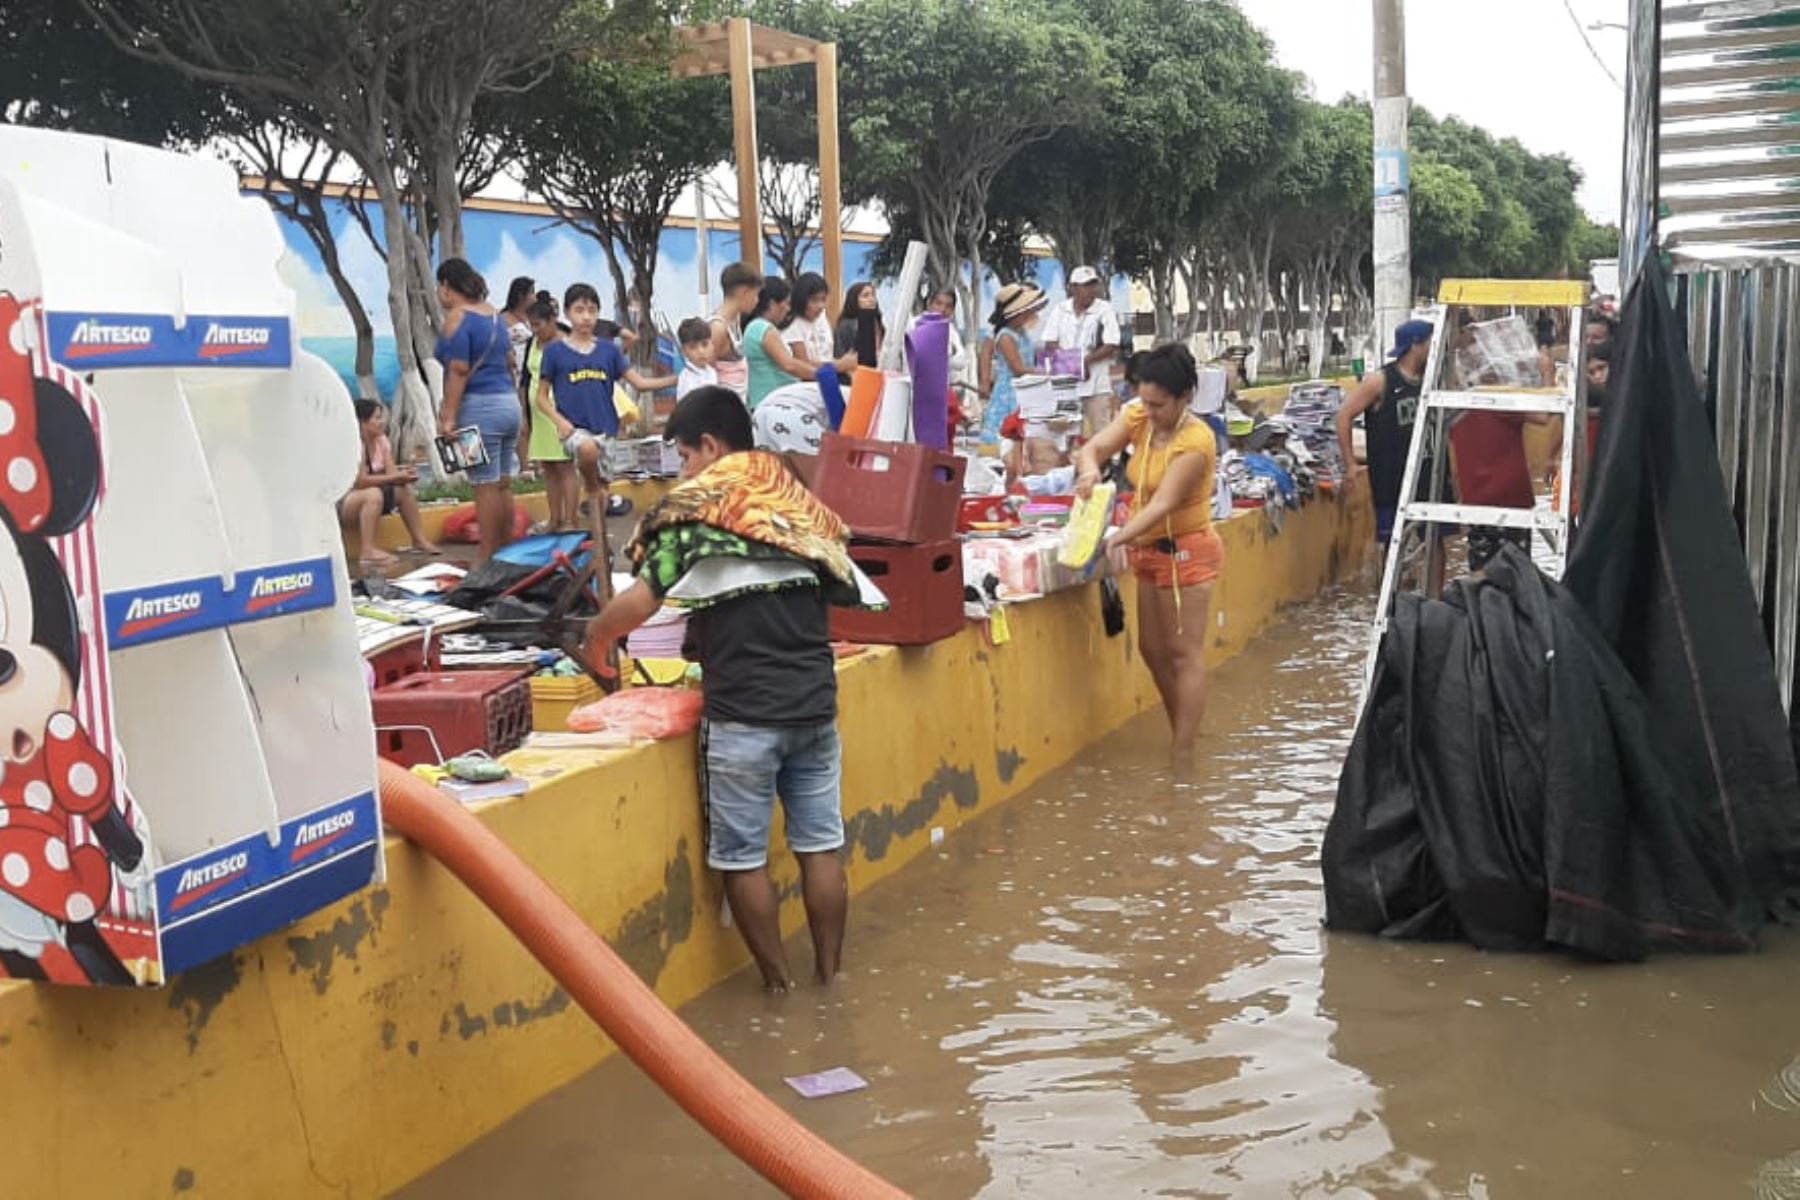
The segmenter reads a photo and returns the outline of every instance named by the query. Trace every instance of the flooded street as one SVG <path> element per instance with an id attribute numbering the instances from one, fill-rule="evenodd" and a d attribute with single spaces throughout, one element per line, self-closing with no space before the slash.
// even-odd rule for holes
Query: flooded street
<path id="1" fill-rule="evenodd" d="M 768 1001 L 747 970 L 686 1008 L 682 1015 L 743 1073 L 830 1141 L 919 1197 L 1358 1196 L 1703 1198 L 1800 1195 L 1800 941 L 1784 934 L 1753 958 L 1664 958 L 1646 966 L 1593 967 L 1555 956 L 1493 957 L 1458 946 L 1399 945 L 1324 934 L 1317 855 L 1352 722 L 1371 599 L 1341 591 L 1302 607 L 1216 676 L 1202 764 L 1189 783 L 1168 776 L 1160 714 L 1140 719 L 1020 797 L 953 835 L 939 851 L 854 901 L 844 983 Z M 667 1100 L 628 1060 L 616 1056 L 399 1194 L 417 1200 L 515 1196 L 676 1198 L 774 1194 Z M 782 1078 L 839 1066 L 867 1077 L 869 1090 L 810 1102 L 791 1094 Z"/>

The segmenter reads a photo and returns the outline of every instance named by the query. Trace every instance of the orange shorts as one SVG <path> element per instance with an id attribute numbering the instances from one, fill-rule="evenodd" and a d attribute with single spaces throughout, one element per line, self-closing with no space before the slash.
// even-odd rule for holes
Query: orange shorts
<path id="1" fill-rule="evenodd" d="M 1151 543 L 1131 546 L 1128 559 L 1138 582 L 1166 589 L 1179 585 L 1184 588 L 1209 585 L 1218 579 L 1223 563 L 1223 543 L 1216 530 L 1210 529 L 1200 533 L 1184 535 L 1174 539 L 1171 553 L 1167 539 L 1156 539 Z"/>

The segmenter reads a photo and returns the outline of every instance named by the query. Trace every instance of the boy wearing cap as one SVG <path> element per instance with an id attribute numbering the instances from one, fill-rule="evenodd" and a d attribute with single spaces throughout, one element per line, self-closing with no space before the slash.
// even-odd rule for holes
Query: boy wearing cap
<path id="1" fill-rule="evenodd" d="M 1117 313 L 1108 300 L 1101 298 L 1101 278 L 1094 268 L 1085 265 L 1076 268 L 1069 276 L 1070 297 L 1049 313 L 1041 336 L 1045 350 L 1078 349 L 1083 353 L 1084 375 L 1078 389 L 1084 412 L 1084 435 L 1091 438 L 1110 423 L 1114 415 L 1109 362 L 1119 353 L 1120 329 Z"/>
<path id="2" fill-rule="evenodd" d="M 1355 417 L 1365 413 L 1367 464 L 1371 493 L 1377 517 L 1377 540 L 1382 547 L 1388 544 L 1395 520 L 1434 327 L 1423 320 L 1405 322 L 1395 330 L 1395 344 L 1389 364 L 1365 377 L 1344 403 L 1337 414 L 1337 432 L 1345 467 L 1353 472 L 1352 429 Z"/>

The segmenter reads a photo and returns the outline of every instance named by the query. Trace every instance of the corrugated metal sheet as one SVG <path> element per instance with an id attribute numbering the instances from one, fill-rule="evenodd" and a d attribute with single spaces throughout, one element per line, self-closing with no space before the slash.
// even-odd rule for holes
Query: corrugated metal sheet
<path id="1" fill-rule="evenodd" d="M 1746 560 L 1776 657 L 1783 699 L 1792 708 L 1800 690 L 1795 653 L 1800 646 L 1800 3 L 1795 0 L 1721 0 L 1709 4 L 1632 0 L 1622 247 L 1622 274 L 1629 281 L 1654 246 L 1677 271 L 1695 369 L 1714 420 L 1720 468 L 1731 490 L 1743 532 Z"/>

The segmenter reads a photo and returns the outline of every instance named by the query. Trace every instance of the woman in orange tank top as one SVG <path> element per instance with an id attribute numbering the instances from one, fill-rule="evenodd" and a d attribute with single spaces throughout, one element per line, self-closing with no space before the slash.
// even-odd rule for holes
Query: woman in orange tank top
<path id="1" fill-rule="evenodd" d="M 1212 592 L 1222 567 L 1223 547 L 1211 520 L 1218 447 L 1211 428 L 1188 411 L 1198 380 L 1197 367 L 1186 347 L 1168 343 L 1142 356 L 1136 368 L 1140 396 L 1079 452 L 1076 492 L 1085 497 L 1100 479 L 1100 465 L 1129 447 L 1134 451 L 1127 472 L 1135 491 L 1131 518 L 1107 543 L 1126 547 L 1138 588 L 1139 646 L 1163 701 L 1171 727 L 1176 760 L 1190 760 L 1200 730 L 1206 695 L 1205 649 Z"/>

